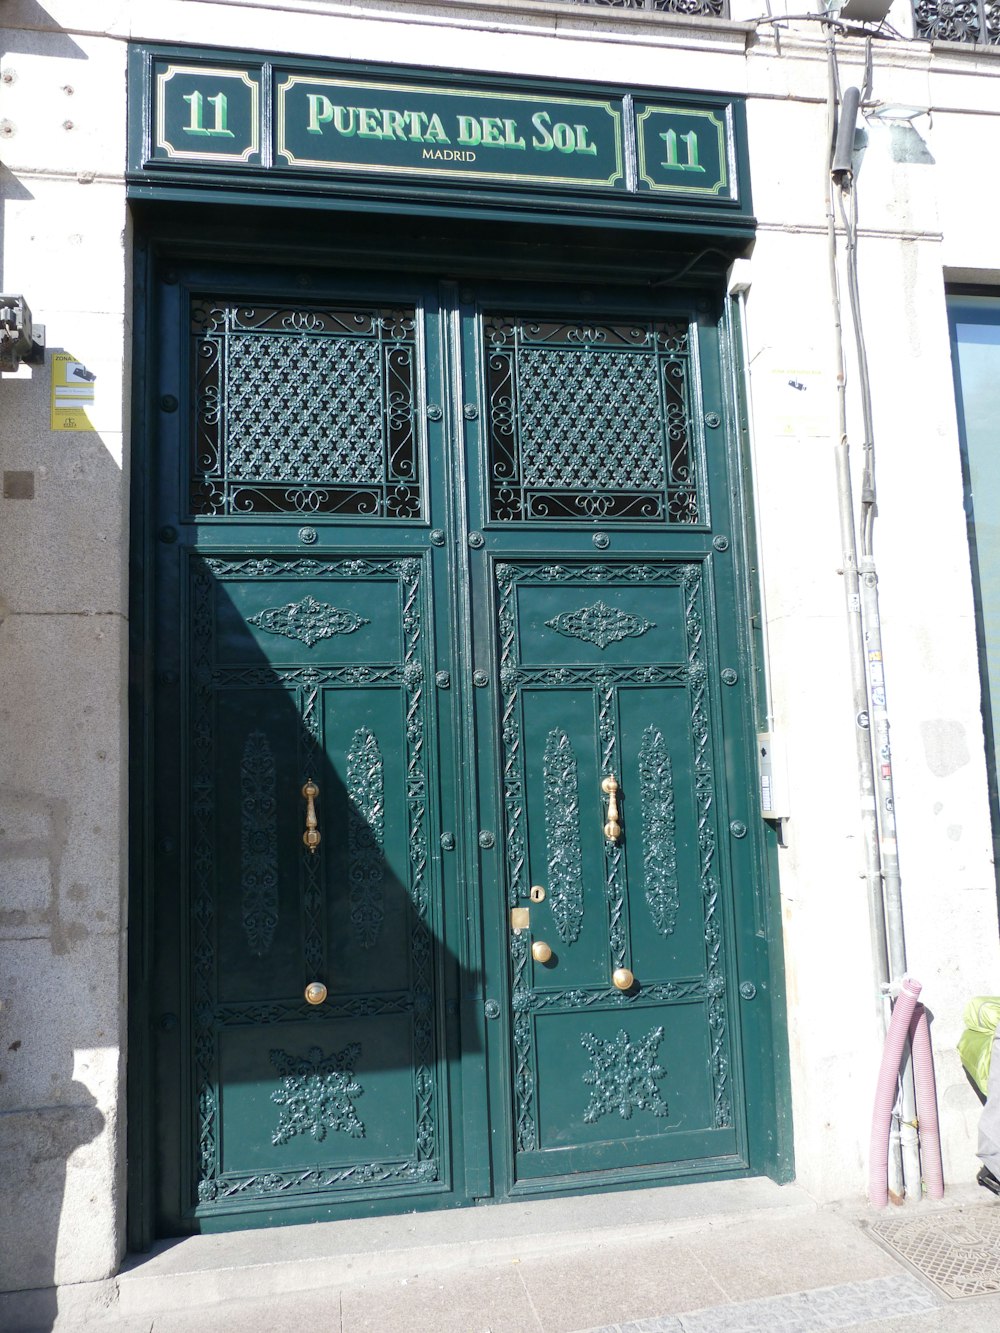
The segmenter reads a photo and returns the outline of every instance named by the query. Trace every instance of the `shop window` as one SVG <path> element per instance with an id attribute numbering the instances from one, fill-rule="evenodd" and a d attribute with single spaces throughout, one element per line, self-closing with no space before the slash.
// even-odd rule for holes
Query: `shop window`
<path id="1" fill-rule="evenodd" d="M 949 296 L 949 317 L 967 519 L 975 597 L 983 709 L 995 849 L 1000 843 L 1000 801 L 998 797 L 997 743 L 1000 738 L 1000 467 L 996 466 L 1000 445 L 1000 295 L 956 295 Z"/>

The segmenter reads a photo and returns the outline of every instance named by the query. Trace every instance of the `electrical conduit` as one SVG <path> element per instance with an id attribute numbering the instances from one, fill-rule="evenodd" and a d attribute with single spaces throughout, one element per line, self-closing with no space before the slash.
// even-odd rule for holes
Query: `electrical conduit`
<path id="1" fill-rule="evenodd" d="M 869 1200 L 873 1207 L 886 1207 L 888 1200 L 887 1171 L 893 1106 L 895 1102 L 901 1060 L 916 1005 L 922 988 L 921 983 L 910 977 L 904 977 L 899 994 L 894 1005 L 887 1033 L 877 1082 L 869 1156 Z"/>
<path id="2" fill-rule="evenodd" d="M 924 1181 L 930 1198 L 941 1199 L 944 1195 L 944 1185 L 935 1078 L 928 1020 L 925 1007 L 917 1004 L 915 1021 L 911 1035 L 911 1048 L 913 1060 L 921 1160 Z"/>

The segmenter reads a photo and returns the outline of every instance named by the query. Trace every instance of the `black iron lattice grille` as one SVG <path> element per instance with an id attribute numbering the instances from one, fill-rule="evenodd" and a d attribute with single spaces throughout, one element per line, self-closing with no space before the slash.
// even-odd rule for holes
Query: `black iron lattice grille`
<path id="1" fill-rule="evenodd" d="M 625 9 L 665 12 L 688 15 L 698 15 L 725 18 L 729 18 L 729 7 L 728 0 L 571 0 L 572 3 L 586 4 Z"/>
<path id="2" fill-rule="evenodd" d="M 1000 0 L 990 3 L 983 0 L 917 0 L 913 7 L 916 38 L 967 43 L 981 45 L 1000 45 Z"/>

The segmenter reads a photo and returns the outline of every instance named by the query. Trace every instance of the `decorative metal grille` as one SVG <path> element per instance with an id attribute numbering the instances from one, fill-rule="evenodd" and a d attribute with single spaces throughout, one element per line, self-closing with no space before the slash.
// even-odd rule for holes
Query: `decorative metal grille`
<path id="1" fill-rule="evenodd" d="M 692 524 L 701 521 L 690 424 L 688 328 L 683 320 L 638 322 L 534 320 L 491 314 L 484 319 L 485 380 L 488 394 L 488 456 L 491 520 L 502 522 L 545 520 Z"/>
<path id="2" fill-rule="evenodd" d="M 195 515 L 314 514 L 410 519 L 423 517 L 423 504 L 416 419 L 416 327 L 414 310 L 266 307 L 207 299 L 194 301 L 191 314 L 196 390 L 190 499 Z"/>
<path id="3" fill-rule="evenodd" d="M 983 0 L 917 0 L 913 7 L 916 38 L 988 45 L 1000 45 L 1000 0 L 990 3 Z"/>
<path id="4" fill-rule="evenodd" d="M 586 4 L 625 9 L 667 12 L 689 15 L 703 15 L 724 18 L 729 18 L 729 9 L 728 0 L 573 0 L 573 3 Z"/>

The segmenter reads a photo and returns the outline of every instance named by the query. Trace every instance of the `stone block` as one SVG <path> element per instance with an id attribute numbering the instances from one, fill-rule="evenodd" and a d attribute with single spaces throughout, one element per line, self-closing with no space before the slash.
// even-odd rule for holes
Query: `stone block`
<path id="1" fill-rule="evenodd" d="M 0 868 L 5 858 L 47 861 L 50 868 L 54 908 L 59 912 L 48 925 L 54 953 L 62 952 L 71 939 L 58 931 L 73 922 L 72 937 L 93 928 L 118 929 L 124 889 L 125 675 L 125 621 L 117 615 L 42 615 L 8 615 L 0 628 L 0 726 L 6 739 L 0 753 L 0 830 L 6 830 L 11 812 L 15 820 L 10 829 L 32 829 L 25 837 L 0 831 Z M 0 939 L 4 919 L 0 907 Z"/>
<path id="2" fill-rule="evenodd" d="M 108 115 L 108 107 L 125 108 L 126 44 L 79 33 L 45 31 L 33 25 L 18 32 L 16 38 L 5 43 L 4 69 L 14 77 L 4 86 L 3 115 L 12 128 L 4 143 L 4 162 L 14 173 L 23 166 L 33 171 L 122 175 L 125 161 L 125 115 Z"/>
<path id="3" fill-rule="evenodd" d="M 131 311 L 126 309 L 130 256 L 126 250 L 126 207 L 124 183 L 62 177 L 57 179 L 35 178 L 25 171 L 18 175 L 9 166 L 0 180 L 0 190 L 5 200 L 5 289 L 24 293 L 36 321 L 46 324 L 47 344 L 53 346 L 53 332 L 49 327 L 54 317 L 72 313 L 97 314 L 131 318 Z M 94 352 L 93 342 L 79 349 L 82 356 Z"/>
<path id="4" fill-rule="evenodd" d="M 0 1290 L 13 1291 L 68 1282 L 96 1281 L 112 1274 L 120 1253 L 117 1146 L 114 1120 L 102 1114 L 82 1086 L 75 1104 L 0 1115 L 0 1155 L 5 1165 L 5 1205 L 0 1211 Z"/>
<path id="5" fill-rule="evenodd" d="M 124 1043 L 120 964 L 121 947 L 116 931 L 102 935 L 80 933 L 62 954 L 56 954 L 51 936 L 0 942 L 0 1002 L 0 1114 L 36 1105 L 62 1105 L 71 1101 L 81 1086 L 85 1086 L 103 1111 L 114 1107 L 120 1090 L 120 1049 Z"/>

